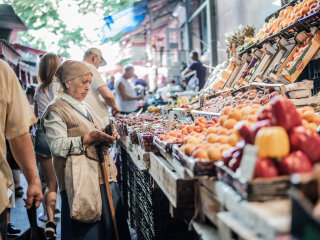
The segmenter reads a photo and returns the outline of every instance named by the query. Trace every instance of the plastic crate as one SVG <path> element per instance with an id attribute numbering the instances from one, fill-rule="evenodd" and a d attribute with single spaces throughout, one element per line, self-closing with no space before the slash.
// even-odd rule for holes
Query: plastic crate
<path id="1" fill-rule="evenodd" d="M 311 28 L 315 26 L 319 26 L 320 24 L 320 10 L 319 10 L 314 13 L 306 17 L 302 18 L 298 20 L 299 23 L 307 28 Z"/>

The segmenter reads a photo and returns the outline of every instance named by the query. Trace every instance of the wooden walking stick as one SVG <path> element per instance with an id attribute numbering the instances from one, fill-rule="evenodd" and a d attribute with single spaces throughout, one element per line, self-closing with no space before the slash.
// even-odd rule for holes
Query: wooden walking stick
<path id="1" fill-rule="evenodd" d="M 118 231 L 116 218 L 114 204 L 113 202 L 111 190 L 108 178 L 108 175 L 104 158 L 102 152 L 102 144 L 101 146 L 100 144 L 96 146 L 96 150 L 99 158 L 99 161 L 101 169 L 103 176 L 106 189 L 109 206 L 112 218 L 112 220 L 116 237 L 117 240 L 120 240 Z"/>

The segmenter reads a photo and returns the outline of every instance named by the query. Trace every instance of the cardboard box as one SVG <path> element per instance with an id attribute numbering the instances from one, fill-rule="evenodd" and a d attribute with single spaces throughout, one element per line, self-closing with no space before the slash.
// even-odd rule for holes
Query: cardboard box
<path id="1" fill-rule="evenodd" d="M 281 72 L 281 74 L 288 82 L 293 83 L 297 79 L 319 48 L 320 46 L 320 31 L 317 31 L 311 42 L 290 70 L 286 69 L 287 64 L 293 60 L 293 56 L 297 51 L 298 46 L 296 46 L 284 63 L 283 65 L 284 69 Z"/>

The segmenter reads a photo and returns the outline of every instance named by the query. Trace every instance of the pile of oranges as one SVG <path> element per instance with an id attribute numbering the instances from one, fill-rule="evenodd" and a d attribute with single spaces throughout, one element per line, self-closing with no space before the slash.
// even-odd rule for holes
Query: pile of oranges
<path id="1" fill-rule="evenodd" d="M 196 118 L 193 124 L 185 125 L 180 125 L 179 129 L 172 130 L 167 138 L 163 135 L 158 136 L 160 139 L 168 142 L 177 142 L 182 143 L 180 150 L 190 157 L 204 161 L 217 161 L 222 159 L 222 153 L 227 150 L 235 146 L 241 139 L 238 133 L 237 126 L 238 122 L 242 121 L 249 125 L 257 121 L 255 114 L 260 110 L 261 106 L 259 103 L 251 106 L 241 105 L 234 108 L 232 107 L 226 107 L 223 111 L 219 119 L 215 116 L 211 121 L 207 121 L 204 117 Z"/>
<path id="2" fill-rule="evenodd" d="M 308 106 L 301 108 L 297 109 L 298 113 L 301 115 L 302 119 L 302 123 L 304 127 L 309 129 L 313 131 L 313 132 L 317 132 L 317 128 L 320 124 L 320 115 L 317 115 L 315 112 L 314 108 L 309 106 Z"/>
<path id="3" fill-rule="evenodd" d="M 280 30 L 285 28 L 297 22 L 300 18 L 305 17 L 311 14 L 320 9 L 320 5 L 317 0 L 305 0 L 300 3 L 299 3 L 294 6 L 288 6 L 280 12 L 278 17 L 274 17 L 269 20 L 257 34 L 255 38 L 256 41 L 262 41 L 268 37 L 279 32 Z"/>

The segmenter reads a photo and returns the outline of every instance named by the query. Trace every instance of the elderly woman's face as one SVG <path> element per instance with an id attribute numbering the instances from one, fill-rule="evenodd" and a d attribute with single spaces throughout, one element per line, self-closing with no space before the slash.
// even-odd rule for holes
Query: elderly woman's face
<path id="1" fill-rule="evenodd" d="M 90 89 L 90 85 L 92 81 L 92 76 L 91 74 L 87 74 L 82 76 L 81 76 L 74 79 L 65 83 L 66 85 L 67 90 L 66 93 L 77 100 L 80 101 L 84 100 L 84 99 L 87 95 Z"/>

